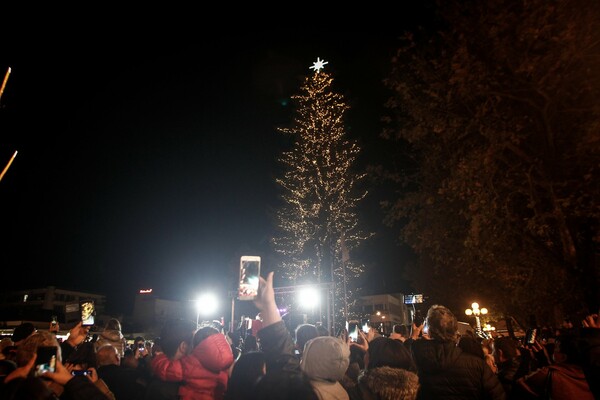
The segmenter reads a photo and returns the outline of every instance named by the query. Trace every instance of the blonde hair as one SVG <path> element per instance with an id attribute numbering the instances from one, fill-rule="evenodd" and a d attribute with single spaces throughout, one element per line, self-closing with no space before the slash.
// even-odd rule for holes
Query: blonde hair
<path id="1" fill-rule="evenodd" d="M 60 346 L 54 334 L 47 331 L 38 331 L 22 341 L 17 349 L 16 358 L 16 362 L 19 367 L 26 365 L 37 352 L 38 347 L 49 346 L 53 346 L 57 347 L 57 360 L 62 361 Z"/>

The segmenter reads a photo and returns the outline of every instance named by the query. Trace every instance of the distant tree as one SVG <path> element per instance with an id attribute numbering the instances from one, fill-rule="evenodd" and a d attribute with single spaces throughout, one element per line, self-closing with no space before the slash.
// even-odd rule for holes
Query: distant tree
<path id="1" fill-rule="evenodd" d="M 356 143 L 347 139 L 344 127 L 344 116 L 349 107 L 340 94 L 334 92 L 331 87 L 333 78 L 323 70 L 315 69 L 315 73 L 305 78 L 299 94 L 292 97 L 296 104 L 295 117 L 290 127 L 278 129 L 283 133 L 291 135 L 293 142 L 292 149 L 283 153 L 279 160 L 283 167 L 283 174 L 275 180 L 281 187 L 281 206 L 276 212 L 276 234 L 272 241 L 275 250 L 280 255 L 283 275 L 294 284 L 336 282 L 336 321 L 342 316 L 341 312 L 344 306 L 344 291 L 348 302 L 352 302 L 355 278 L 364 270 L 364 266 L 349 259 L 348 253 L 368 236 L 360 230 L 356 211 L 357 205 L 368 194 L 357 187 L 366 174 L 356 172 L 354 164 L 361 148 Z"/>
<path id="2" fill-rule="evenodd" d="M 400 190 L 398 198 L 384 202 L 389 224 L 401 224 L 402 238 L 419 254 L 419 266 L 412 271 L 413 283 L 432 298 L 461 310 L 475 299 L 489 308 L 525 319 L 530 313 L 550 322 L 588 306 L 598 307 L 598 267 L 594 264 L 598 253 L 599 234 L 600 94 L 600 9 L 596 1 L 501 0 L 499 1 L 443 1 L 439 4 L 442 26 L 435 34 L 417 30 L 407 35 L 393 62 L 393 71 L 385 83 L 394 93 L 387 104 L 391 112 L 383 137 L 399 141 L 405 150 L 402 169 L 394 170 L 381 166 L 371 169 L 377 176 L 393 180 Z"/>

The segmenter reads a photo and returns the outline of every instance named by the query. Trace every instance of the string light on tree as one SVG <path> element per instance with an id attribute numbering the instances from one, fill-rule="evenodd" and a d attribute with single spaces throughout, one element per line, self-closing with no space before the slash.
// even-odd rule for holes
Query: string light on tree
<path id="1" fill-rule="evenodd" d="M 356 142 L 347 140 L 344 125 L 344 115 L 349 108 L 342 95 L 332 91 L 331 85 L 333 78 L 322 69 L 327 62 L 318 58 L 310 68 L 316 72 L 306 77 L 298 95 L 292 96 L 296 106 L 295 117 L 288 128 L 279 128 L 280 132 L 290 135 L 293 140 L 292 148 L 282 153 L 278 161 L 283 165 L 283 174 L 275 180 L 280 186 L 281 207 L 276 210 L 276 233 L 272 240 L 274 250 L 281 256 L 282 276 L 297 284 L 306 284 L 326 282 L 334 282 L 336 289 L 336 320 L 344 314 L 343 304 L 355 295 L 356 278 L 364 271 L 364 266 L 350 260 L 351 251 L 370 235 L 360 231 L 356 210 L 357 206 L 367 193 L 358 187 L 365 174 L 354 170 L 354 164 L 361 150 Z M 344 283 L 348 289 L 344 296 Z"/>

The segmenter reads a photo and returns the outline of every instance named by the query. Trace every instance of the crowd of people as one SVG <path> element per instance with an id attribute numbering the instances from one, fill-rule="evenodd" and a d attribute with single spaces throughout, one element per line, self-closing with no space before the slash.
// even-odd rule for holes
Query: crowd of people
<path id="1" fill-rule="evenodd" d="M 598 369 L 600 324 L 597 314 L 590 315 L 581 322 L 581 327 L 567 327 L 539 336 L 530 344 L 513 337 L 483 338 L 475 334 L 458 335 L 457 320 L 452 311 L 441 305 L 430 306 L 424 324 L 396 325 L 389 336 L 383 336 L 373 329 L 363 332 L 355 340 L 345 331 L 334 337 L 317 325 L 303 324 L 290 333 L 281 317 L 274 297 L 273 272 L 260 279 L 259 291 L 254 303 L 260 312 L 260 324 L 240 337 L 218 325 L 197 327 L 196 322 L 180 319 L 166 322 L 158 338 L 151 342 L 139 337 L 129 346 L 121 331 L 120 321 L 109 320 L 102 333 L 92 339 L 88 327 L 78 324 L 71 329 L 66 340 L 58 341 L 55 332 L 37 330 L 30 324 L 23 324 L 14 331 L 12 338 L 3 338 L 0 365 L 0 400 L 33 399 L 199 400 L 318 399 L 322 400 L 461 399 L 573 399 L 582 400 L 600 398 Z M 54 349 L 54 360 L 48 361 L 42 350 Z M 47 369 L 38 368 L 41 362 Z"/>

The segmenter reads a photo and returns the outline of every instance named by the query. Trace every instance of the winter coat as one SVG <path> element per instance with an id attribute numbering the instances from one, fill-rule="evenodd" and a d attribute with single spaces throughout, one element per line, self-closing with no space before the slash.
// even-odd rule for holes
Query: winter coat
<path id="1" fill-rule="evenodd" d="M 338 338 L 330 336 L 321 336 L 311 339 L 306 343 L 300 365 L 302 372 L 309 378 L 313 388 L 321 400 L 348 400 L 349 396 L 344 388 L 340 383 L 344 376 L 349 364 L 350 350 L 347 344 Z"/>
<path id="2" fill-rule="evenodd" d="M 529 394 L 534 398 L 545 398 L 546 392 L 550 392 L 550 398 L 556 400 L 568 399 L 587 400 L 592 400 L 594 397 L 591 391 L 582 368 L 577 365 L 564 363 L 561 363 L 541 368 L 529 375 L 518 380 L 515 386 L 515 391 L 520 394 L 524 393 Z M 547 381 L 551 371 L 550 382 Z"/>
<path id="3" fill-rule="evenodd" d="M 274 324 L 268 326 L 258 331 L 257 335 L 260 341 L 262 350 L 265 354 L 267 371 L 282 371 L 288 373 L 300 373 L 299 359 L 294 354 L 295 347 L 291 336 L 283 321 L 279 321 Z"/>
<path id="4" fill-rule="evenodd" d="M 230 346 L 223 334 L 218 333 L 207 337 L 194 348 L 191 355 L 186 356 L 179 360 L 171 360 L 164 354 L 157 355 L 152 362 L 152 370 L 155 376 L 163 380 L 172 382 L 177 381 L 185 381 L 179 389 L 179 394 L 183 400 L 223 399 L 226 390 L 228 378 L 228 369 L 233 363 L 233 354 Z"/>
<path id="5" fill-rule="evenodd" d="M 115 330 L 106 329 L 100 333 L 96 342 L 95 341 L 95 346 L 96 350 L 105 345 L 109 344 L 116 348 L 121 358 L 125 357 L 124 356 L 124 352 L 127 346 L 127 342 L 121 331 Z"/>
<path id="6" fill-rule="evenodd" d="M 420 339 L 413 342 L 411 347 L 414 360 L 417 366 L 420 385 L 418 400 L 439 399 L 443 398 L 448 399 L 506 399 L 505 391 L 497 377 L 482 358 L 464 352 L 451 341 L 445 341 Z"/>
<path id="7" fill-rule="evenodd" d="M 358 380 L 358 384 L 348 389 L 351 400 L 415 400 L 417 396 L 419 387 L 419 379 L 416 373 L 402 369 L 385 366 L 361 371 Z"/>

